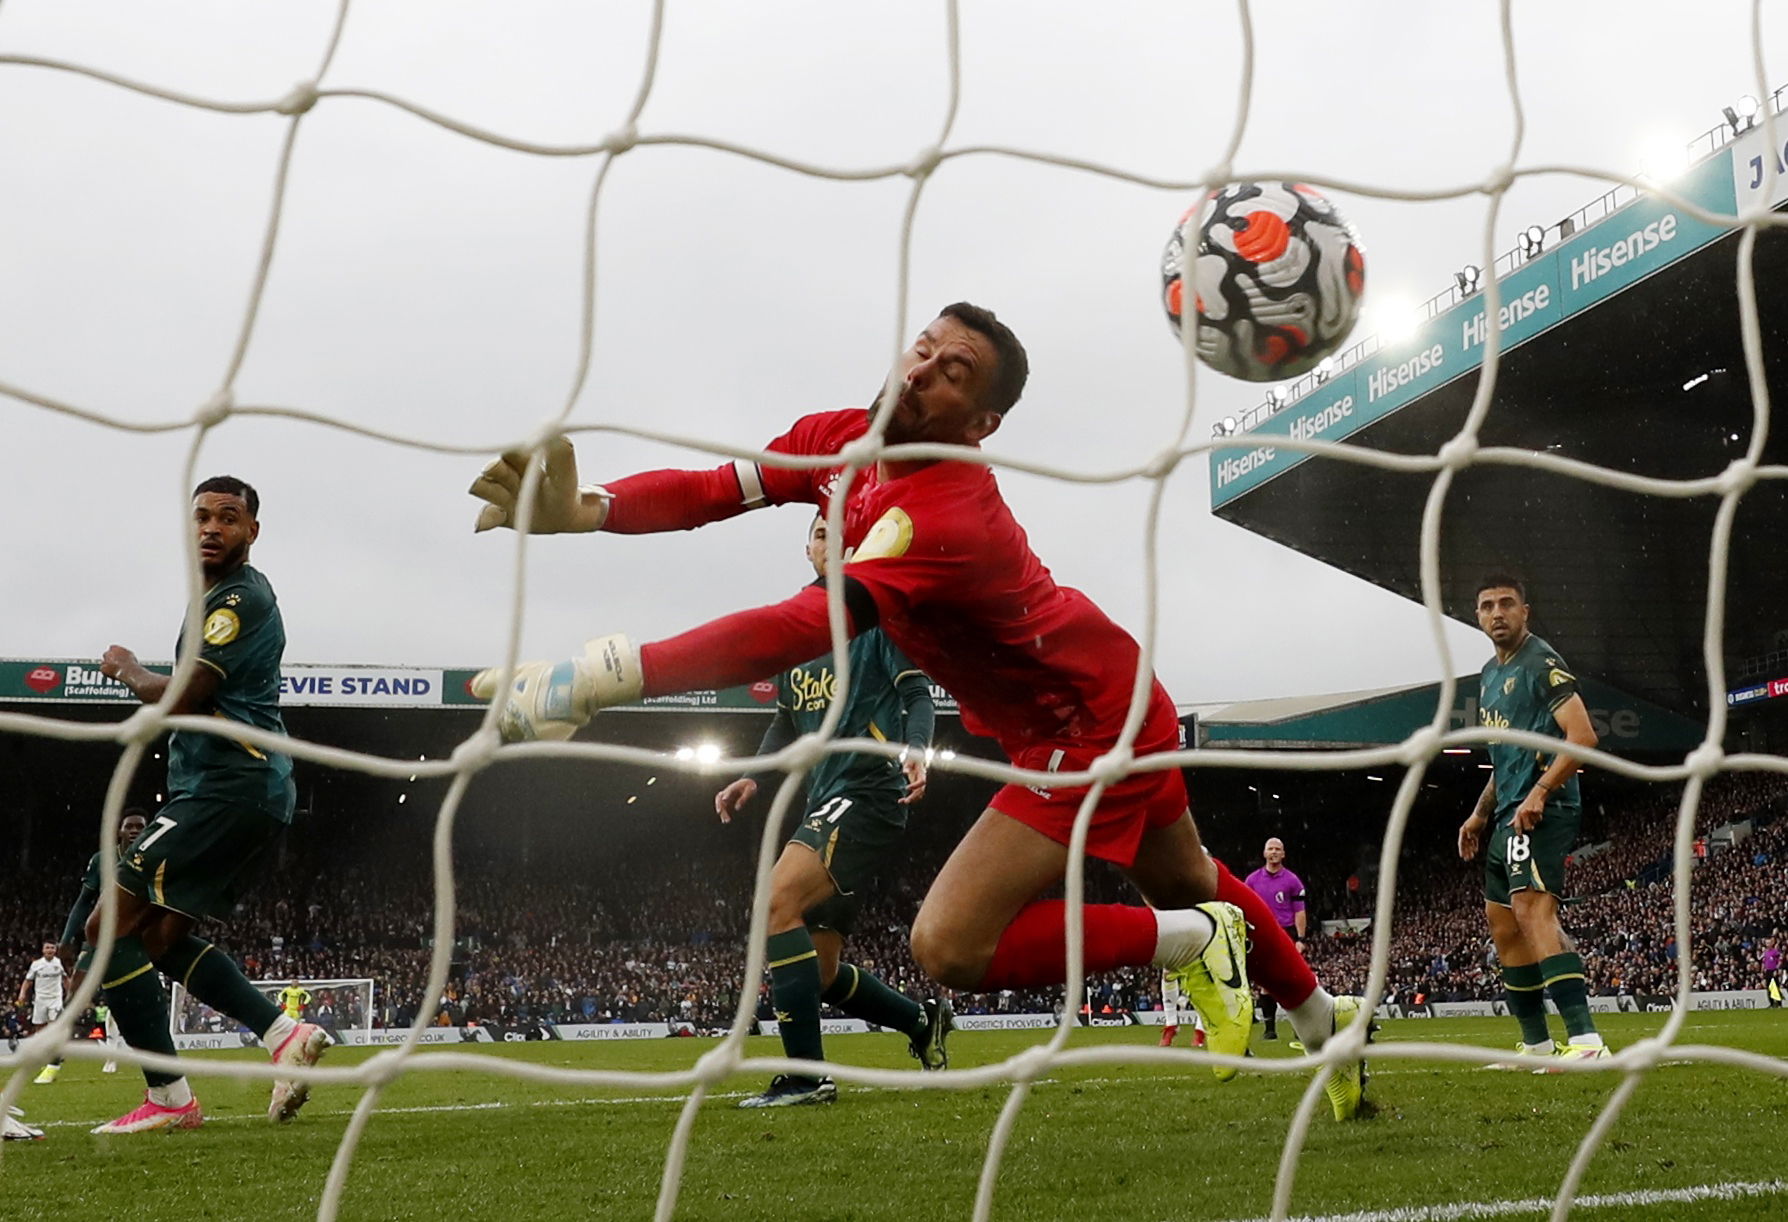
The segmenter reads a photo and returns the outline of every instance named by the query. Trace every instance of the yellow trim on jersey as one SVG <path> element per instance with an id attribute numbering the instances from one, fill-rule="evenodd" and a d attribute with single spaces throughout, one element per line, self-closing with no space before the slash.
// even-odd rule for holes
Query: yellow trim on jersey
<path id="1" fill-rule="evenodd" d="M 844 964 L 851 969 L 853 979 L 850 988 L 840 1000 L 848 1002 L 855 994 L 860 984 L 861 974 L 858 968 L 853 964 Z"/>
<path id="2" fill-rule="evenodd" d="M 1546 979 L 1543 987 L 1549 987 L 1561 981 L 1568 980 L 1582 980 L 1586 978 L 1583 973 L 1565 973 Z"/>
<path id="3" fill-rule="evenodd" d="M 213 670 L 221 677 L 228 678 L 227 672 L 219 665 L 215 662 L 201 656 L 197 661 Z"/>
<path id="4" fill-rule="evenodd" d="M 244 739 L 230 739 L 258 760 L 266 760 L 267 756 Z M 211 716 L 227 721 L 232 719 L 226 717 L 220 712 L 213 712 Z"/>
<path id="5" fill-rule="evenodd" d="M 102 988 L 114 988 L 126 983 L 149 971 L 154 970 L 154 963 L 147 963 L 117 979 L 102 982 Z"/>
<path id="6" fill-rule="evenodd" d="M 869 735 L 876 740 L 882 742 L 887 742 L 886 736 L 873 721 L 868 726 Z"/>
<path id="7" fill-rule="evenodd" d="M 1551 893 L 1546 885 L 1537 868 L 1537 861 L 1530 858 L 1528 865 L 1534 889 L 1541 893 Z"/>
<path id="8" fill-rule="evenodd" d="M 1532 986 L 1516 986 L 1504 980 L 1502 983 L 1504 988 L 1509 991 L 1543 991 L 1545 985 L 1543 984 Z"/>
<path id="9" fill-rule="evenodd" d="M 827 841 L 825 849 L 822 855 L 822 863 L 828 870 L 834 855 L 842 828 L 836 825 Z"/>
<path id="10" fill-rule="evenodd" d="M 780 960 L 768 962 L 767 967 L 771 969 L 775 969 L 799 962 L 809 958 L 817 958 L 818 954 L 817 950 L 810 950 L 800 954 Z"/>
<path id="11" fill-rule="evenodd" d="M 896 674 L 891 682 L 898 685 L 900 681 L 909 676 L 917 676 L 922 678 L 926 678 L 925 673 L 917 668 L 910 668 Z"/>
<path id="12" fill-rule="evenodd" d="M 159 906 L 163 906 L 165 896 L 164 886 L 167 861 L 163 860 L 159 864 L 151 883 L 152 895 L 150 899 Z"/>
<path id="13" fill-rule="evenodd" d="M 214 945 L 208 943 L 200 954 L 193 959 L 182 979 L 181 983 L 183 987 L 189 987 L 190 978 L 197 966 L 204 956 L 215 949 Z"/>

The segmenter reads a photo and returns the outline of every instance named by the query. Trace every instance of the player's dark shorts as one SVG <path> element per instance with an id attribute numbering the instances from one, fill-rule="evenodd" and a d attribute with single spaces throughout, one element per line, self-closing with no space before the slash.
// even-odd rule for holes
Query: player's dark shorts
<path id="1" fill-rule="evenodd" d="M 1179 768 L 1135 773 L 1106 788 L 1092 816 L 1086 846 L 1087 855 L 1128 867 L 1134 863 L 1144 832 L 1171 825 L 1189 810 L 1189 797 Z M 1070 841 L 1073 825 L 1089 787 L 1044 787 L 1012 784 L 1000 789 L 988 806 L 1065 845 Z M 1064 742 L 1038 745 L 1013 754 L 1012 761 L 1017 767 L 1054 772 L 1083 771 L 1110 746 Z M 1133 747 L 1137 757 L 1178 749 L 1180 728 L 1176 708 L 1157 683 L 1154 699 Z"/>
<path id="2" fill-rule="evenodd" d="M 1547 804 L 1543 820 L 1529 833 L 1520 833 L 1514 828 L 1513 811 L 1499 812 L 1489 838 L 1485 872 L 1485 898 L 1491 902 L 1508 907 L 1512 893 L 1523 890 L 1533 890 L 1565 898 L 1565 862 L 1576 842 L 1581 821 L 1581 807 Z"/>
<path id="3" fill-rule="evenodd" d="M 226 916 L 257 879 L 288 824 L 266 805 L 240 799 L 180 795 L 168 803 L 149 822 L 142 834 L 124 850 L 119 864 L 118 885 L 156 905 L 198 918 Z M 294 793 L 288 781 L 286 813 L 290 811 Z"/>
<path id="4" fill-rule="evenodd" d="M 809 809 L 789 841 L 816 851 L 838 892 L 805 913 L 808 928 L 824 928 L 846 935 L 852 933 L 869 885 L 905 830 L 904 809 L 898 804 L 899 792 L 871 790 L 834 796 Z"/>

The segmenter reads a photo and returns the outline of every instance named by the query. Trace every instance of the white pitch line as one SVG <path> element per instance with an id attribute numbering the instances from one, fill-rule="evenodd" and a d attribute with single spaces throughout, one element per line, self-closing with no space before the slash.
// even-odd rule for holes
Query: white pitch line
<path id="1" fill-rule="evenodd" d="M 1289 1218 L 1287 1222 L 1468 1222 L 1472 1220 L 1550 1213 L 1554 1203 L 1549 1197 L 1528 1199 L 1399 1207 L 1339 1214 L 1301 1215 Z M 1752 1182 L 1731 1182 L 1674 1189 L 1645 1190 L 1578 1196 L 1572 1210 L 1617 1209 L 1762 1197 L 1788 1193 L 1788 1181 L 1772 1180 Z M 1269 1222 L 1263 1217 L 1244 1220 L 1248 1222 Z"/>

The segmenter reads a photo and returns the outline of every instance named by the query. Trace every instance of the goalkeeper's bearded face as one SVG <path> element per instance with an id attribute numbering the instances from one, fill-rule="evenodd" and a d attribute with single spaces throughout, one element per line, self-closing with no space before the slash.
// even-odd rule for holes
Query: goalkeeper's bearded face
<path id="1" fill-rule="evenodd" d="M 941 317 L 930 323 L 901 358 L 892 379 L 899 394 L 884 437 L 888 443 L 930 442 L 975 445 L 999 426 L 1000 415 L 982 406 L 984 396 L 995 375 L 998 359 L 990 340 L 953 317 Z"/>

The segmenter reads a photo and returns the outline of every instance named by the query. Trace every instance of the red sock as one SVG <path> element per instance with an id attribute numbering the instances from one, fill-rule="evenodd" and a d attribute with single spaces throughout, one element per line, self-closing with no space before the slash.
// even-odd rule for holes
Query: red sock
<path id="1" fill-rule="evenodd" d="M 1066 976 L 1066 903 L 1060 900 L 1035 901 L 1022 909 L 1002 933 L 993 956 L 978 987 L 979 991 L 1062 984 Z M 1157 926 L 1153 911 L 1145 907 L 1087 904 L 1084 909 L 1084 962 L 1087 975 L 1114 968 L 1149 964 L 1156 948 Z"/>
<path id="2" fill-rule="evenodd" d="M 1307 1001 L 1318 985 L 1316 977 L 1291 940 L 1277 923 L 1265 902 L 1217 861 L 1218 881 L 1216 899 L 1240 907 L 1251 930 L 1246 964 L 1251 978 L 1280 1005 L 1290 1010 Z"/>

